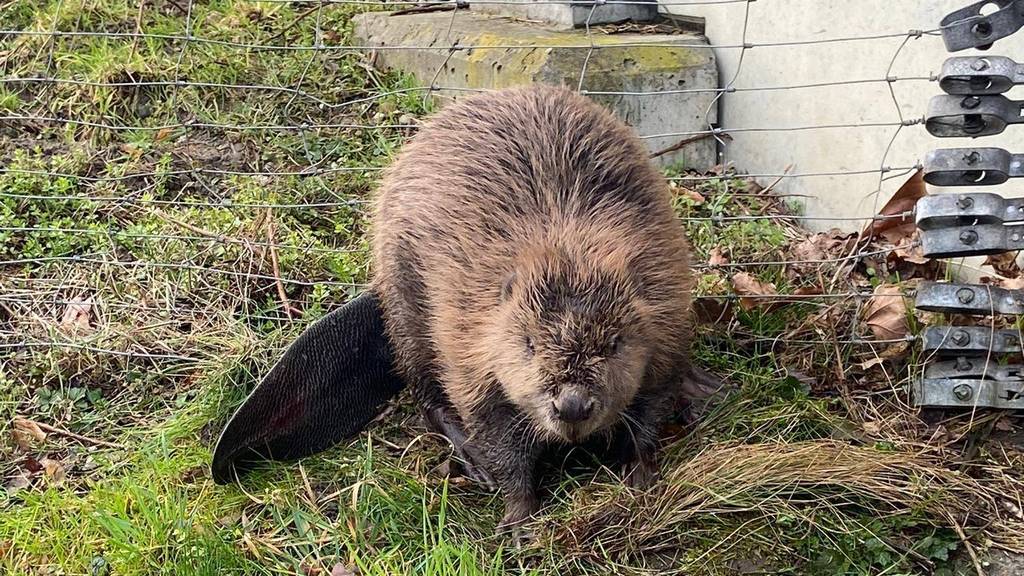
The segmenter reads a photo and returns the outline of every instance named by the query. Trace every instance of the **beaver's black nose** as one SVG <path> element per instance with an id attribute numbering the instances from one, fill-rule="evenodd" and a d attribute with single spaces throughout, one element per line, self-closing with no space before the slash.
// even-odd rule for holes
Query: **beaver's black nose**
<path id="1" fill-rule="evenodd" d="M 568 423 L 578 423 L 584 421 L 589 418 L 593 410 L 594 401 L 580 393 L 563 393 L 553 404 L 554 412 L 557 418 Z"/>

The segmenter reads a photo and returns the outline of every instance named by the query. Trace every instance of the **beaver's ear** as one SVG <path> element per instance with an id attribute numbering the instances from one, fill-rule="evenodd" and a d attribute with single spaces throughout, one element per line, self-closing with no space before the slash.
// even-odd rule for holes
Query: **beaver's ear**
<path id="1" fill-rule="evenodd" d="M 212 463 L 212 474 L 215 482 L 225 484 L 260 460 L 286 460 L 304 457 L 326 449 L 341 440 L 358 432 L 383 409 L 386 402 L 401 390 L 403 383 L 394 372 L 391 349 L 385 333 L 382 313 L 376 296 L 368 291 L 308 327 L 286 351 L 277 363 L 232 416 L 217 442 Z"/>

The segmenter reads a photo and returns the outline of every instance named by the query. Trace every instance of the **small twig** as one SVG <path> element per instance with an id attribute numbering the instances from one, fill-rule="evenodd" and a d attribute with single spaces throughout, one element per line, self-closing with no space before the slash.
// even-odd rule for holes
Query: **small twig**
<path id="1" fill-rule="evenodd" d="M 267 221 L 266 230 L 269 253 L 270 253 L 273 273 L 276 283 L 278 294 L 285 312 L 290 321 L 293 319 L 293 312 L 297 312 L 291 305 L 287 296 L 281 276 L 277 254 L 274 244 L 274 222 L 272 212 L 268 207 L 267 214 Z"/>
<path id="2" fill-rule="evenodd" d="M 649 157 L 653 159 L 681 149 L 687 145 L 713 136 L 709 133 L 686 138 L 673 145 L 659 151 L 651 153 Z M 732 140 L 731 136 L 727 134 L 721 134 L 722 139 Z"/>
<path id="3" fill-rule="evenodd" d="M 254 243 L 246 238 L 238 238 L 215 232 L 199 227 L 182 220 L 177 219 L 157 209 L 151 209 L 150 212 L 169 222 L 194 233 L 222 243 L 240 245 L 251 251 L 255 251 Z"/>
<path id="4" fill-rule="evenodd" d="M 130 61 L 135 57 L 139 40 L 142 35 L 142 24 L 144 12 L 144 8 L 147 0 L 139 0 L 139 5 L 136 17 L 135 37 L 133 39 L 131 50 L 128 60 Z"/>
<path id="5" fill-rule="evenodd" d="M 237 241 L 244 244 L 244 241 L 231 238 L 219 233 L 213 232 L 193 225 L 184 221 L 175 218 L 157 209 L 149 210 L 156 215 L 178 226 L 186 229 L 196 234 L 223 242 Z"/>
<path id="6" fill-rule="evenodd" d="M 963 529 L 958 522 L 955 521 L 950 523 L 963 543 L 971 559 L 978 576 L 986 576 L 981 563 L 975 551 Z"/>
<path id="7" fill-rule="evenodd" d="M 74 439 L 83 443 L 114 448 L 124 448 L 121 445 L 105 441 L 91 438 L 40 422 L 19 418 L 18 420 L 34 425 L 46 432 Z"/>
<path id="8" fill-rule="evenodd" d="M 877 534 L 875 535 L 893 550 L 897 552 L 905 555 L 930 574 L 935 571 L 935 564 L 930 560 L 917 551 L 898 544 L 890 538 L 881 537 Z"/>
<path id="9" fill-rule="evenodd" d="M 777 186 L 793 167 L 793 163 L 785 167 L 781 175 L 777 177 L 774 181 L 760 191 L 760 194 L 765 195 L 769 195 L 773 189 Z"/>

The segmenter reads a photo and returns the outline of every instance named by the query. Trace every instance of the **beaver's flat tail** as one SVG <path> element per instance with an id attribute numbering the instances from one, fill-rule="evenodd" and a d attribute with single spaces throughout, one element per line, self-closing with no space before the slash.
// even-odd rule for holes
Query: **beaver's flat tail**
<path id="1" fill-rule="evenodd" d="M 383 316 L 377 295 L 367 291 L 314 323 L 287 349 L 282 357 L 233 415 L 221 434 L 214 452 L 211 469 L 214 482 L 225 485 L 263 460 L 293 460 L 320 452 L 361 431 L 404 386 L 404 381 L 394 372 L 391 346 L 385 332 Z"/>

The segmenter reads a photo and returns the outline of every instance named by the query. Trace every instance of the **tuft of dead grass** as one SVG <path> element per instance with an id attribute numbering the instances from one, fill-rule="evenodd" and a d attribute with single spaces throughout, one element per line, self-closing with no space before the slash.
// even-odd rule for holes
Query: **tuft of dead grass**
<path id="1" fill-rule="evenodd" d="M 814 524 L 819 516 L 855 518 L 866 513 L 881 518 L 906 517 L 933 528 L 951 528 L 963 535 L 983 536 L 980 542 L 1014 552 L 1024 551 L 1024 519 L 1018 498 L 1024 488 L 1022 480 L 990 468 L 982 479 L 950 468 L 938 458 L 925 452 L 891 451 L 828 440 L 791 443 L 708 445 L 691 458 L 677 457 L 668 466 L 664 481 L 648 492 L 635 492 L 602 485 L 577 493 L 568 503 L 564 523 L 546 526 L 541 545 L 553 547 L 569 565 L 602 561 L 624 566 L 648 566 L 659 558 L 659 573 L 686 573 L 694 568 L 694 558 L 686 562 L 685 553 L 694 546 L 693 535 L 704 526 L 725 522 L 735 525 L 762 526 L 772 533 L 764 539 L 784 548 L 796 534 L 783 534 L 777 518 L 799 518 L 803 535 L 825 528 Z M 722 548 L 733 547 L 738 542 L 718 542 Z"/>

